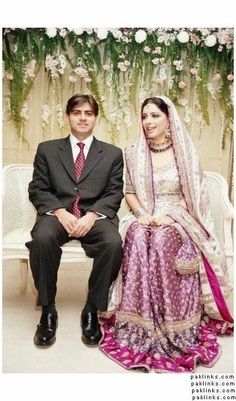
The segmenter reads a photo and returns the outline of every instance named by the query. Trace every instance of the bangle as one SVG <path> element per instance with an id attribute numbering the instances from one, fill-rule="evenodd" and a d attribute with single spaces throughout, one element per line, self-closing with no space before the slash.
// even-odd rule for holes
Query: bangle
<path id="1" fill-rule="evenodd" d="M 136 218 L 138 218 L 143 215 L 147 213 L 146 212 L 142 207 L 138 207 L 134 210 L 134 214 Z"/>

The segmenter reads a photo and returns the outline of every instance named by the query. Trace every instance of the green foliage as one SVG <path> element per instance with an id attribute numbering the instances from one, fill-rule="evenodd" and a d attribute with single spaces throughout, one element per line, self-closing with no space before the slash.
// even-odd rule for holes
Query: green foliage
<path id="1" fill-rule="evenodd" d="M 160 92 L 170 97 L 173 101 L 178 103 L 184 97 L 185 83 L 191 81 L 191 91 L 196 91 L 201 112 L 205 123 L 210 124 L 208 108 L 209 94 L 208 86 L 214 74 L 220 74 L 220 81 L 215 95 L 225 120 L 225 134 L 232 133 L 233 108 L 230 94 L 232 82 L 233 62 L 233 29 L 227 28 L 191 29 L 187 28 L 177 29 L 166 29 L 162 28 L 152 29 L 141 28 L 93 29 L 79 29 L 75 30 L 50 28 L 29 28 L 25 29 L 3 29 L 3 56 L 6 80 L 9 79 L 10 105 L 10 116 L 16 127 L 18 135 L 22 135 L 25 120 L 22 114 L 22 109 L 31 91 L 40 69 L 44 67 L 48 74 L 49 87 L 54 82 L 58 98 L 62 99 L 63 87 L 70 85 L 73 90 L 75 82 L 85 83 L 99 102 L 101 117 L 110 123 L 113 138 L 115 138 L 115 121 L 108 120 L 106 107 L 105 96 L 110 96 L 112 91 L 114 110 L 122 113 L 119 108 L 129 100 L 129 107 L 137 113 L 137 102 L 141 90 L 152 90 L 153 82 L 159 79 L 161 83 Z M 120 90 L 126 82 L 126 92 L 123 102 L 119 100 Z M 191 75 L 190 69 L 197 69 L 196 77 Z M 167 73 L 166 77 L 161 77 L 162 67 Z M 64 77 L 69 75 L 70 82 Z M 110 74 L 109 85 L 107 80 Z"/>

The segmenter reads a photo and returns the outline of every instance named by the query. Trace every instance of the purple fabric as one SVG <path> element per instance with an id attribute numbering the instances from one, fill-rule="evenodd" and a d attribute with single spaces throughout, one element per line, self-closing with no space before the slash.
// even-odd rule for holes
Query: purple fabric
<path id="1" fill-rule="evenodd" d="M 112 359 L 127 369 L 136 368 L 148 370 L 153 369 L 158 372 L 180 372 L 193 371 L 198 361 L 207 366 L 212 366 L 220 354 L 220 347 L 216 339 L 217 332 L 223 333 L 225 329 L 224 322 L 214 322 L 203 314 L 200 297 L 201 293 L 198 272 L 190 274 L 180 274 L 176 268 L 176 259 L 180 259 L 185 265 L 196 260 L 197 256 L 195 248 L 188 235 L 184 240 L 174 226 L 167 226 L 155 227 L 140 225 L 135 222 L 129 228 L 124 245 L 124 255 L 122 267 L 123 288 L 122 299 L 117 311 L 110 319 L 104 319 L 102 327 L 103 336 L 99 345 L 102 351 Z"/>

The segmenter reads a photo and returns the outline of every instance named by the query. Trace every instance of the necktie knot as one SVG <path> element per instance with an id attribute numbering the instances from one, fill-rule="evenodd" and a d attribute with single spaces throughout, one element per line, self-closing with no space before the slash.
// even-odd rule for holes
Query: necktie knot
<path id="1" fill-rule="evenodd" d="M 77 144 L 79 147 L 82 152 L 84 149 L 85 144 L 82 142 L 78 142 Z"/>

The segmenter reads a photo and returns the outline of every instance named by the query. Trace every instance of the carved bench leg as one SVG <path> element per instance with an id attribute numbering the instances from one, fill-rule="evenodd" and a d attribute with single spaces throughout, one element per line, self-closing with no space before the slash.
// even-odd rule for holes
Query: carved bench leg
<path id="1" fill-rule="evenodd" d="M 20 273 L 21 277 L 20 292 L 23 294 L 25 294 L 27 290 L 28 282 L 28 260 L 26 259 L 20 259 Z"/>

